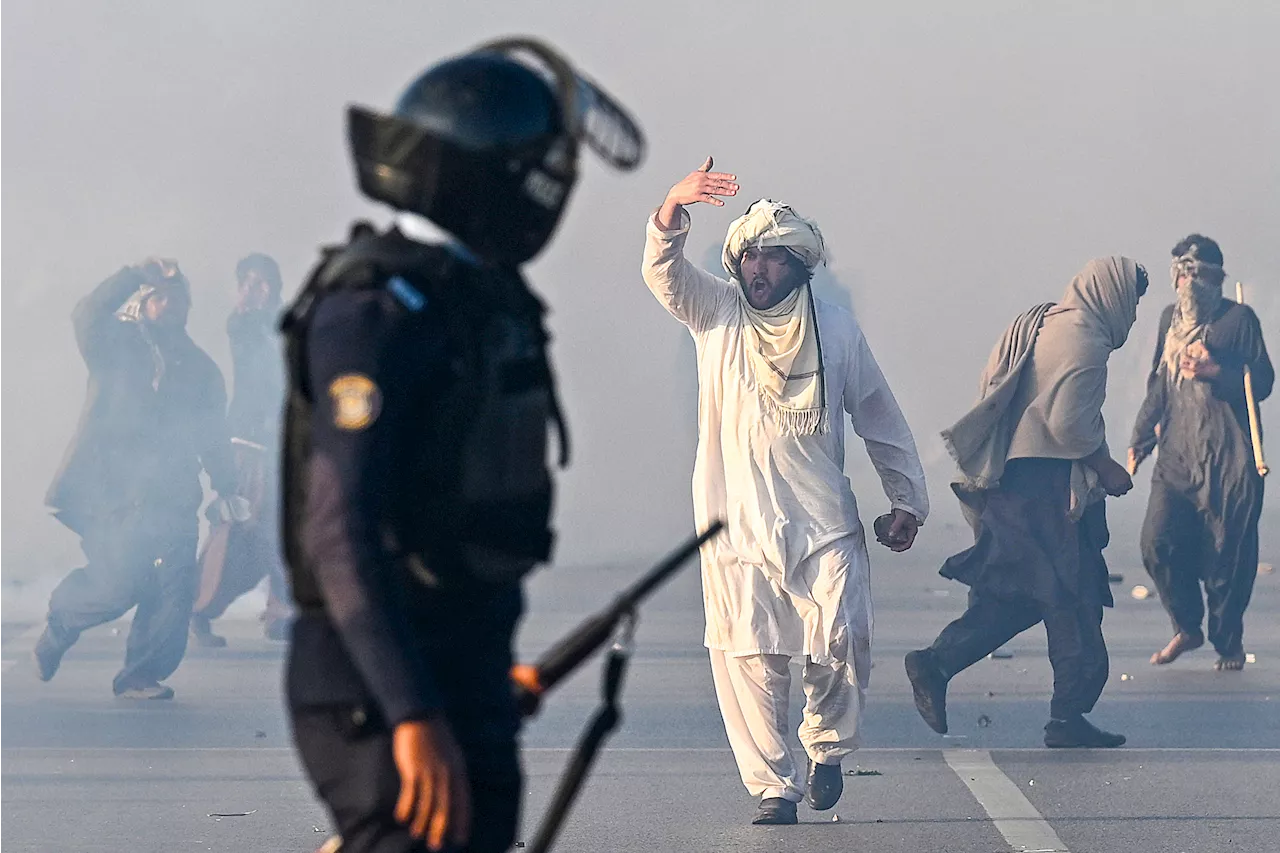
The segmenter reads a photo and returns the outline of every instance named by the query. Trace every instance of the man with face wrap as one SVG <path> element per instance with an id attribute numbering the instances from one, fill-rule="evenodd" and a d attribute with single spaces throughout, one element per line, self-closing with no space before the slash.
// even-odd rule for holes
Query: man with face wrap
<path id="1" fill-rule="evenodd" d="M 268 601 L 263 617 L 265 635 L 272 640 L 285 640 L 291 612 L 278 535 L 279 497 L 276 470 L 278 464 L 280 424 L 284 393 L 284 372 L 280 341 L 275 328 L 281 311 L 282 278 L 276 260 L 260 252 L 241 258 L 236 267 L 236 302 L 227 324 L 233 368 L 233 393 L 227 414 L 238 471 L 240 495 L 249 503 L 249 518 L 215 525 L 200 554 L 200 585 L 191 622 L 192 641 L 204 647 L 225 647 L 225 638 L 213 632 L 210 623 L 221 616 L 233 601 L 256 587 L 264 577 L 268 578 Z"/>
<path id="2" fill-rule="evenodd" d="M 924 475 L 911 432 L 853 316 L 813 297 L 809 284 L 811 272 L 826 256 L 821 231 L 784 204 L 762 199 L 731 225 L 722 251 L 728 282 L 694 266 L 682 252 L 691 222 L 684 206 L 701 201 L 720 206 L 739 189 L 733 174 L 711 172 L 712 159 L 674 186 L 648 224 L 642 275 L 662 306 L 687 327 L 696 344 L 699 381 L 699 443 L 693 483 L 696 521 L 700 527 L 717 517 L 727 518 L 727 534 L 703 547 L 702 564 L 706 633 L 718 701 L 744 786 L 760 803 L 756 824 L 794 824 L 802 798 L 817 810 L 834 807 L 842 791 L 840 762 L 857 747 L 859 719 L 870 672 L 871 612 L 868 553 L 856 501 L 843 470 L 845 429 L 840 413 L 848 414 L 881 478 L 891 509 L 882 543 L 898 552 L 909 549 L 929 507 Z M 786 740 L 791 659 L 802 659 L 806 701 L 799 736 L 810 762 L 805 776 L 794 766 Z"/>
<path id="3" fill-rule="evenodd" d="M 219 497 L 213 509 L 226 518 L 243 514 L 243 501 L 235 496 L 236 480 L 225 416 L 226 398 L 223 377 L 212 359 L 189 338 L 186 328 L 191 288 L 173 260 L 153 259 L 114 274 L 80 302 L 72 313 L 76 339 L 89 371 L 88 388 L 80 425 L 46 500 L 58 518 L 81 537 L 87 565 L 70 573 L 52 593 L 46 629 L 33 652 L 40 679 L 52 679 L 62 658 L 83 631 L 115 619 L 136 606 L 127 644 L 125 665 L 115 679 L 113 692 L 124 699 L 169 699 L 174 691 L 159 682 L 175 670 L 185 654 L 188 622 L 196 585 L 197 515 L 203 496 L 199 475 L 203 467 Z"/>
<path id="4" fill-rule="evenodd" d="M 1158 448 L 1141 542 L 1144 562 L 1173 624 L 1174 638 L 1150 659 L 1154 665 L 1169 664 L 1183 653 L 1203 645 L 1206 605 L 1208 638 L 1217 652 L 1216 670 L 1235 671 L 1244 667 L 1243 620 L 1256 577 L 1259 551 L 1258 525 L 1263 503 L 1263 481 L 1253 457 L 1243 376 L 1250 369 L 1257 401 L 1269 396 L 1275 379 L 1257 316 L 1251 308 L 1223 297 L 1223 256 L 1217 242 L 1195 233 L 1174 246 L 1171 274 L 1177 301 L 1163 312 L 1145 399 L 1135 425 L 1129 456 L 1131 472 Z"/>

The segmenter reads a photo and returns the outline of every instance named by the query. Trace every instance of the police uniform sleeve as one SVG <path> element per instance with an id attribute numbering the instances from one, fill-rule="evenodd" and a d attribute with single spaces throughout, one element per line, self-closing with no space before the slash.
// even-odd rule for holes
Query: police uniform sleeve
<path id="1" fill-rule="evenodd" d="M 427 661 L 413 651 L 411 628 L 398 591 L 404 579 L 382 533 L 389 509 L 402 495 L 399 473 L 418 433 L 411 419 L 412 403 L 429 368 L 416 352 L 413 360 L 405 360 L 405 332 L 389 306 L 386 292 L 337 293 L 326 298 L 318 309 L 308 336 L 309 383 L 314 395 L 308 475 L 310 482 L 301 543 L 314 569 L 327 613 L 360 675 L 391 725 L 434 713 L 441 703 Z"/>

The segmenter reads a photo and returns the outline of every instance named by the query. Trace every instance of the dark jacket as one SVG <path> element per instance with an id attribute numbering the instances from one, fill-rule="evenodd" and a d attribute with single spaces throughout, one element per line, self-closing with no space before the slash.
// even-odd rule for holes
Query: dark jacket
<path id="1" fill-rule="evenodd" d="M 225 417 L 226 393 L 222 375 L 213 360 L 182 331 L 152 340 L 143 325 L 116 315 L 124 302 L 146 281 L 141 271 L 127 267 L 106 280 L 76 306 L 72 315 L 77 343 L 89 371 L 86 397 L 79 424 L 45 500 L 59 520 L 75 531 L 131 508 L 164 513 L 174 518 L 195 517 L 204 496 L 198 476 L 202 467 L 209 473 L 214 490 L 227 496 L 235 492 L 235 474 Z M 157 383 L 157 355 L 164 364 Z"/>

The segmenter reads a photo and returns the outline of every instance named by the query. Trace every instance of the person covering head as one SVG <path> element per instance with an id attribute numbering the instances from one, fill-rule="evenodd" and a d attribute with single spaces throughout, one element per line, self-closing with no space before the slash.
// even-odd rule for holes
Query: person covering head
<path id="1" fill-rule="evenodd" d="M 953 487 L 968 507 L 967 496 L 997 486 L 1007 461 L 1017 458 L 1083 459 L 1105 445 L 1105 425 L 1102 415 L 1109 354 L 1123 345 L 1136 318 L 1138 299 L 1145 286 L 1146 270 L 1129 258 L 1114 256 L 1092 260 L 1073 278 L 1060 302 L 1037 306 L 1014 320 L 994 349 L 980 381 L 981 397 L 975 406 L 942 436 L 960 471 Z M 1104 496 L 1093 470 L 1078 464 L 1072 480 L 1072 516 L 1078 518 L 1087 505 Z"/>
<path id="2" fill-rule="evenodd" d="M 1103 498 L 1126 495 L 1133 487 L 1131 476 L 1108 452 L 1103 414 L 1109 355 L 1127 341 L 1148 278 L 1140 265 L 1125 257 L 1093 259 L 1073 278 L 1059 303 L 1038 305 L 1016 318 L 994 348 L 981 378 L 979 402 L 942 436 L 960 471 L 952 485 L 974 534 L 974 545 L 944 561 L 939 574 L 970 586 L 967 610 L 943 629 L 929 647 L 909 652 L 904 662 L 918 712 L 934 732 L 947 733 L 946 697 L 948 681 L 1028 628 L 1044 622 L 1055 683 L 1043 739 L 1047 747 L 1115 747 L 1125 744 L 1124 736 L 1101 730 L 1087 720 L 1108 680 L 1108 656 L 1102 630 L 1103 608 L 1113 605 L 1103 551 L 1109 541 Z"/>
<path id="3" fill-rule="evenodd" d="M 1178 243 L 1172 251 L 1173 259 L 1170 267 L 1171 281 L 1177 297 L 1164 348 L 1164 364 L 1176 383 L 1183 380 L 1180 369 L 1181 358 L 1192 344 L 1203 339 L 1205 328 L 1215 317 L 1222 299 L 1222 284 L 1225 279 L 1222 253 L 1216 242 L 1201 235 L 1193 234 Z"/>
<path id="4" fill-rule="evenodd" d="M 815 221 L 801 217 L 789 205 L 763 198 L 750 206 L 746 213 L 729 226 L 723 249 L 723 266 L 741 290 L 751 284 L 742 280 L 742 260 L 748 249 L 785 248 L 804 268 L 807 280 L 771 308 L 758 309 L 745 296 L 740 300 L 745 319 L 744 338 L 753 382 L 766 408 L 786 434 L 814 434 L 829 430 L 819 332 L 812 295 L 807 279 L 818 265 L 826 260 L 825 242 Z"/>
<path id="5" fill-rule="evenodd" d="M 162 296 L 179 295 L 189 304 L 191 296 L 190 283 L 183 273 L 178 269 L 176 262 L 164 260 L 150 260 L 140 268 L 144 278 L 143 282 L 116 313 L 121 320 L 143 323 L 153 323 L 156 319 L 148 314 L 146 307 L 152 296 L 157 294 Z"/>

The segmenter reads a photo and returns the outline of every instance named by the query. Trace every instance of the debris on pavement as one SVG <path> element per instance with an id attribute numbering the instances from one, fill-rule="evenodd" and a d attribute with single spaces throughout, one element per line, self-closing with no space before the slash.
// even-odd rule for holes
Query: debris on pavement
<path id="1" fill-rule="evenodd" d="M 876 776 L 882 776 L 883 774 L 880 770 L 856 768 L 855 769 L 845 771 L 844 775 L 853 777 Z"/>
<path id="2" fill-rule="evenodd" d="M 262 730 L 256 730 L 254 737 L 259 739 L 268 737 L 267 736 L 266 732 Z"/>
<path id="3" fill-rule="evenodd" d="M 988 715 L 984 714 L 978 717 L 977 722 L 978 727 L 983 728 L 989 727 L 992 722 L 991 718 Z"/>
<path id="4" fill-rule="evenodd" d="M 1004 648 L 999 648 L 992 652 L 987 656 L 989 660 L 1004 659 L 1010 659 L 1014 657 L 1014 653 Z"/>
<path id="5" fill-rule="evenodd" d="M 1151 590 L 1143 585 L 1135 585 L 1130 592 L 1133 599 L 1140 600 L 1145 600 L 1151 597 Z"/>
<path id="6" fill-rule="evenodd" d="M 237 817 L 249 816 L 256 813 L 257 809 L 245 812 L 225 813 L 209 813 L 208 817 L 214 818 Z"/>
<path id="7" fill-rule="evenodd" d="M 1273 564 L 1269 563 L 1260 563 L 1258 569 L 1259 573 L 1264 574 L 1271 574 L 1274 570 Z"/>
<path id="8" fill-rule="evenodd" d="M 1245 658 L 1245 662 L 1248 664 L 1256 664 L 1256 655 L 1253 653 L 1246 653 Z"/>
<path id="9" fill-rule="evenodd" d="M 1136 680 L 1134 677 L 1126 673 L 1121 675 L 1121 681 L 1125 681 Z"/>
<path id="10" fill-rule="evenodd" d="M 833 814 L 831 818 L 831 822 L 836 823 L 840 822 L 840 818 L 838 814 Z"/>
<path id="11" fill-rule="evenodd" d="M 1119 573 L 1108 573 L 1108 583 L 1114 585 L 1123 583 L 1124 579 L 1124 575 Z"/>

